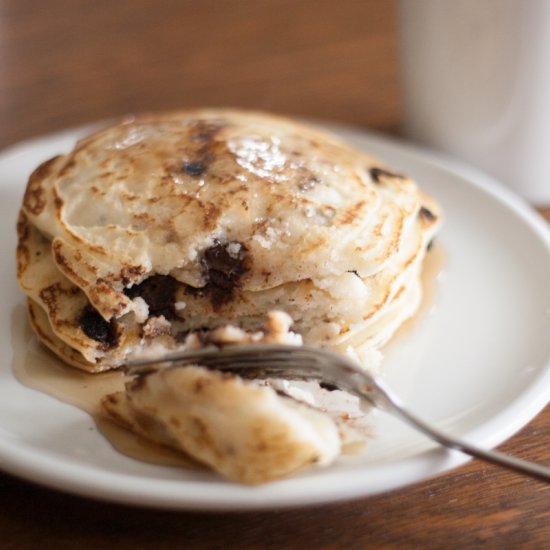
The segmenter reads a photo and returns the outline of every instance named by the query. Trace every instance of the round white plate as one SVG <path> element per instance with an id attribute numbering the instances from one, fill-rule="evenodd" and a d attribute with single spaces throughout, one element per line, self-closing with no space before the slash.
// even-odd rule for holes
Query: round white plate
<path id="1" fill-rule="evenodd" d="M 424 189 L 442 203 L 446 219 L 439 241 L 445 251 L 446 265 L 439 279 L 438 294 L 429 314 L 423 316 L 387 353 L 384 369 L 385 380 L 419 415 L 455 435 L 485 447 L 496 446 L 523 426 L 549 402 L 550 393 L 550 233 L 545 222 L 519 199 L 487 177 L 447 159 L 356 130 L 337 128 L 350 142 L 377 155 L 393 167 L 416 178 Z M 239 486 L 212 474 L 151 465 L 118 454 L 95 428 L 93 420 L 80 410 L 20 384 L 13 375 L 14 358 L 25 352 L 24 298 L 16 285 L 14 253 L 16 217 L 26 180 L 32 168 L 53 155 L 69 150 L 83 130 L 74 130 L 17 145 L 0 155 L 0 242 L 1 264 L 0 307 L 0 468 L 18 476 L 73 493 L 132 504 L 179 509 L 256 509 L 313 504 L 373 494 L 416 482 L 462 464 L 468 459 L 460 453 L 443 450 L 381 412 L 374 419 L 374 437 L 365 456 L 348 458 L 327 469 L 315 469 L 293 478 L 257 487 Z"/>

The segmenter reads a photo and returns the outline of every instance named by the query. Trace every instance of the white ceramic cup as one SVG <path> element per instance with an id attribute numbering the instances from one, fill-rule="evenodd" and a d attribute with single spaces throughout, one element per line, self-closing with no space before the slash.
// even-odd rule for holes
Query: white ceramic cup
<path id="1" fill-rule="evenodd" d="M 400 0 L 400 23 L 405 103 L 405 134 L 415 140 L 451 154 L 481 168 L 536 204 L 550 204 L 550 0 Z"/>

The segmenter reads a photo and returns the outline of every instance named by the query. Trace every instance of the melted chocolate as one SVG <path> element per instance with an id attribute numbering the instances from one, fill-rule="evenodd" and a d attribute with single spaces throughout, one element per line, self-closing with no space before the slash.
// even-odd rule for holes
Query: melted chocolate
<path id="1" fill-rule="evenodd" d="M 162 315 L 167 319 L 171 319 L 175 317 L 174 303 L 176 291 L 180 284 L 177 280 L 170 276 L 158 275 L 153 275 L 142 282 L 129 288 L 124 291 L 128 297 L 133 298 L 138 296 L 142 297 L 149 307 L 150 316 L 158 316 Z"/>
<path id="2" fill-rule="evenodd" d="M 116 343 L 117 339 L 116 328 L 114 321 L 107 321 L 93 308 L 89 305 L 84 311 L 79 320 L 80 327 L 88 337 L 101 343 L 108 347 L 113 347 Z"/>
<path id="3" fill-rule="evenodd" d="M 208 294 L 215 309 L 228 302 L 232 299 L 235 288 L 239 286 L 239 281 L 242 276 L 247 270 L 247 250 L 245 246 L 240 243 L 227 243 L 223 244 L 217 239 L 212 246 L 205 250 L 201 263 L 203 267 L 205 277 L 207 281 L 207 285 L 202 289 L 203 293 Z M 229 248 L 232 245 L 240 245 L 236 251 L 230 253 Z"/>

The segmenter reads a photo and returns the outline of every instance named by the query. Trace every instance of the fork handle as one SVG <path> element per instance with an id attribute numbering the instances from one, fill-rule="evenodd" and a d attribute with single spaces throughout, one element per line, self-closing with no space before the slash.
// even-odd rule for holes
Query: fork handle
<path id="1" fill-rule="evenodd" d="M 483 449 L 457 438 L 451 437 L 430 425 L 427 424 L 422 420 L 407 410 L 402 408 L 396 409 L 392 407 L 390 411 L 387 407 L 387 411 L 399 417 L 431 438 L 445 447 L 460 451 L 466 454 L 492 464 L 503 467 L 545 482 L 550 482 L 550 467 L 548 467 L 511 456 L 498 451 L 488 450 Z"/>
<path id="2" fill-rule="evenodd" d="M 429 424 L 411 412 L 401 404 L 398 398 L 381 382 L 377 380 L 378 391 L 373 392 L 368 390 L 361 392 L 361 396 L 382 410 L 399 418 L 426 435 L 446 448 L 457 450 L 486 462 L 503 467 L 545 482 L 550 482 L 550 467 L 545 466 L 511 456 L 498 451 L 486 450 L 457 438 L 450 436 Z"/>

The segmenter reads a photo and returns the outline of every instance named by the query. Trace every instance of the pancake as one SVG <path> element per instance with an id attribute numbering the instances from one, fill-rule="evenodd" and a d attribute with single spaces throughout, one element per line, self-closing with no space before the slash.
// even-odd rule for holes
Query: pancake
<path id="1" fill-rule="evenodd" d="M 137 352 L 161 342 L 167 348 L 177 347 L 189 332 L 231 324 L 249 331 L 261 326 L 267 311 L 281 309 L 294 319 L 294 329 L 306 343 L 354 352 L 368 368 L 378 362 L 378 351 L 405 319 L 414 314 L 421 299 L 419 280 L 423 257 L 437 230 L 441 216 L 436 202 L 421 193 L 416 183 L 325 131 L 268 114 L 228 110 L 200 110 L 146 115 L 126 120 L 80 140 L 72 151 L 45 162 L 30 176 L 19 219 L 18 277 L 22 290 L 27 294 L 39 337 L 68 363 L 93 372 L 119 367 Z"/>
<path id="2" fill-rule="evenodd" d="M 236 376 L 192 366 L 187 368 L 166 369 L 130 383 L 125 391 L 107 396 L 104 401 L 105 409 L 124 426 L 158 443 L 179 450 L 233 480 L 249 484 L 257 484 L 293 474 L 308 466 L 329 464 L 340 454 L 341 444 L 337 427 L 330 417 L 315 409 L 288 397 L 282 397 L 271 387 L 261 387 L 245 382 Z"/>

